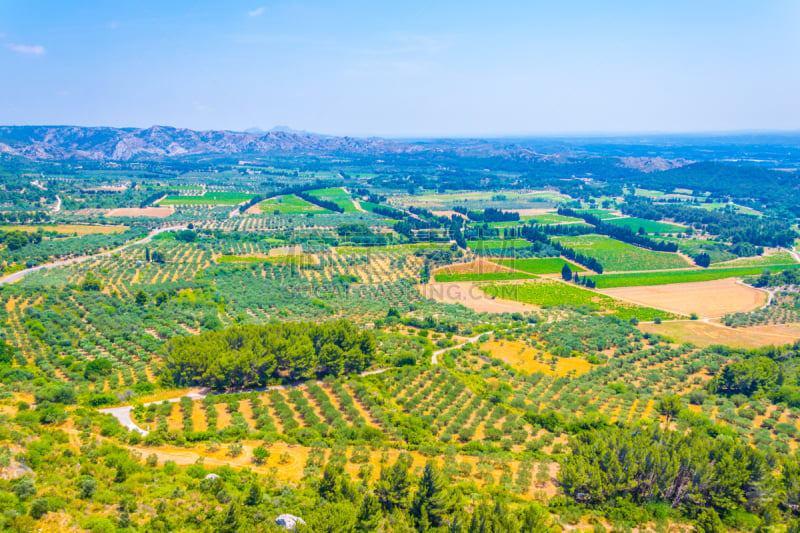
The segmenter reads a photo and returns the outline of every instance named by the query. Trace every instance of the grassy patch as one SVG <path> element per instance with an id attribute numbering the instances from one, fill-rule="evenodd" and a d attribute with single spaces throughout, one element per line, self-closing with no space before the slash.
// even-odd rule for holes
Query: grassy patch
<path id="1" fill-rule="evenodd" d="M 712 268 L 701 270 L 697 270 L 627 274 L 623 273 L 591 276 L 598 289 L 603 288 L 654 285 L 718 280 L 727 278 L 761 274 L 763 270 L 767 269 L 773 272 L 779 272 L 783 270 L 800 268 L 800 263 L 785 265 L 774 265 L 750 267 L 724 268 Z"/>
<path id="2" fill-rule="evenodd" d="M 743 257 L 721 263 L 717 266 L 724 267 L 764 266 L 783 265 L 788 265 L 796 262 L 793 256 L 787 252 L 781 251 L 768 255 L 748 257 Z"/>
<path id="3" fill-rule="evenodd" d="M 557 307 L 562 305 L 581 306 L 587 306 L 601 312 L 612 315 L 624 320 L 628 320 L 634 317 L 641 321 L 652 320 L 657 317 L 664 319 L 675 317 L 672 313 L 619 301 L 607 296 L 572 284 L 549 280 L 541 279 L 518 284 L 489 284 L 481 288 L 490 296 L 533 304 L 542 307 Z"/>
<path id="4" fill-rule="evenodd" d="M 200 196 L 168 196 L 158 202 L 158 205 L 236 205 L 249 200 L 256 196 L 252 194 L 235 192 L 207 192 Z"/>
<path id="5" fill-rule="evenodd" d="M 524 215 L 520 217 L 520 221 L 511 221 L 493 222 L 489 223 L 489 227 L 515 227 L 519 225 L 527 223 L 550 224 L 572 223 L 581 222 L 583 221 L 577 218 L 569 217 L 553 213 L 544 213 L 546 214 L 532 215 Z"/>
<path id="6" fill-rule="evenodd" d="M 526 259 L 503 259 L 495 260 L 496 263 L 518 270 L 533 274 L 545 274 L 560 273 L 564 265 L 568 264 L 572 272 L 583 272 L 585 269 L 577 265 L 568 262 L 560 258 L 530 258 Z"/>
<path id="7" fill-rule="evenodd" d="M 582 209 L 577 211 L 578 213 L 583 214 L 589 214 L 601 219 L 605 219 L 618 217 L 619 215 L 618 213 L 603 209 Z"/>
<path id="8" fill-rule="evenodd" d="M 257 204 L 262 212 L 269 213 L 290 214 L 314 212 L 315 213 L 330 213 L 330 211 L 308 202 L 294 195 L 287 195 L 269 199 Z"/>
<path id="9" fill-rule="evenodd" d="M 573 249 L 585 255 L 593 257 L 600 261 L 606 271 L 627 271 L 684 268 L 691 266 L 677 254 L 647 250 L 603 236 L 591 235 L 560 237 L 553 238 L 563 245 Z"/>
<path id="10" fill-rule="evenodd" d="M 524 248 L 532 246 L 532 243 L 523 239 L 514 239 L 504 240 L 498 239 L 496 240 L 477 240 L 467 241 L 468 247 L 473 250 L 500 250 L 520 248 Z"/>
<path id="11" fill-rule="evenodd" d="M 629 218 L 612 219 L 605 221 L 616 226 L 626 227 L 637 233 L 641 227 L 645 232 L 650 234 L 669 233 L 678 233 L 683 232 L 685 228 L 677 225 L 633 217 L 627 217 Z"/>
<path id="12" fill-rule="evenodd" d="M 344 210 L 345 213 L 354 213 L 360 211 L 355 207 L 349 194 L 342 189 L 337 187 L 338 188 L 329 188 L 313 190 L 306 192 L 310 195 L 323 200 L 331 201 L 335 203 Z"/>

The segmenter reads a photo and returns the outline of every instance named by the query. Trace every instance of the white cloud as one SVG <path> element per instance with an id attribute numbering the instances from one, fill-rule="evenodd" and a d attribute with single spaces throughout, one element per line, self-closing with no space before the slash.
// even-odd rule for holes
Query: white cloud
<path id="1" fill-rule="evenodd" d="M 261 15 L 265 12 L 265 8 L 263 7 L 259 7 L 247 13 L 251 17 L 256 17 Z"/>
<path id="2" fill-rule="evenodd" d="M 28 55 L 40 56 L 45 54 L 45 50 L 44 46 L 40 45 L 9 44 L 8 43 L 7 47 L 12 50 L 16 52 L 21 54 Z"/>

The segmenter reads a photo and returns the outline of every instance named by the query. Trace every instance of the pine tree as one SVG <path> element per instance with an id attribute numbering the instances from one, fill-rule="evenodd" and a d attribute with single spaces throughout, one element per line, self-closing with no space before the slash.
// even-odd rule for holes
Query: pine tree
<path id="1" fill-rule="evenodd" d="M 382 468 L 379 480 L 375 489 L 375 493 L 385 511 L 389 512 L 395 509 L 405 509 L 408 505 L 408 493 L 411 483 L 409 476 L 409 463 L 401 458 L 398 458 L 397 462 L 389 469 Z"/>
<path id="2" fill-rule="evenodd" d="M 572 272 L 568 264 L 565 263 L 562 269 L 562 277 L 564 281 L 571 281 L 572 277 Z"/>
<path id="3" fill-rule="evenodd" d="M 438 527 L 443 524 L 446 512 L 448 496 L 445 482 L 439 470 L 432 462 L 427 462 L 411 507 L 411 515 L 417 520 L 419 524 L 428 523 L 434 527 Z M 424 531 L 426 527 L 419 530 Z"/>
<path id="4" fill-rule="evenodd" d="M 361 532 L 368 532 L 376 530 L 380 524 L 382 516 L 382 512 L 380 503 L 374 494 L 368 493 L 364 497 L 358 511 L 356 527 L 356 531 Z"/>
<path id="5" fill-rule="evenodd" d="M 248 506 L 253 506 L 257 505 L 261 502 L 262 498 L 262 494 L 260 486 L 256 483 L 252 483 L 249 490 L 248 495 L 243 503 Z"/>

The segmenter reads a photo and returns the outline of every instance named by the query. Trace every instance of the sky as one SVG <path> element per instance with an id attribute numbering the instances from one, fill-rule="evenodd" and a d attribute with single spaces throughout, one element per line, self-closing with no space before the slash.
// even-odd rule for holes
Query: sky
<path id="1" fill-rule="evenodd" d="M 335 135 L 399 137 L 445 137 L 800 130 L 800 0 L 566 0 L 538 1 L 407 0 L 391 2 L 375 0 L 129 1 L 0 0 L 0 125 L 64 124 L 90 126 L 145 127 L 160 125 L 191 128 L 240 130 L 285 125 L 295 129 Z"/>

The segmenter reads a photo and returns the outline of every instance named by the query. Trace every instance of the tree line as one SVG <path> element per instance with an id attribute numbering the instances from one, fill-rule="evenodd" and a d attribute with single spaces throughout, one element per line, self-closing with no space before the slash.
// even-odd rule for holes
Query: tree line
<path id="1" fill-rule="evenodd" d="M 652 220 L 670 219 L 683 223 L 704 228 L 707 232 L 732 242 L 731 252 L 741 255 L 748 255 L 740 252 L 752 252 L 750 248 L 735 245 L 748 242 L 754 246 L 790 246 L 799 235 L 793 230 L 789 219 L 770 218 L 702 208 L 671 204 L 656 204 L 643 199 L 630 199 L 622 208 L 622 212 L 631 216 Z"/>
<path id="2" fill-rule="evenodd" d="M 526 225 L 520 228 L 520 236 L 532 242 L 541 242 L 555 248 L 559 254 L 599 274 L 603 274 L 603 266 L 597 259 L 587 256 L 567 247 L 556 241 L 553 241 L 546 232 L 547 226 L 535 225 Z"/>
<path id="3" fill-rule="evenodd" d="M 455 206 L 452 210 L 466 216 L 471 220 L 477 222 L 482 222 L 487 223 L 492 222 L 515 221 L 519 221 L 520 217 L 519 213 L 510 211 L 505 211 L 495 208 L 487 208 L 482 211 L 469 210 L 463 206 Z"/>
<path id="4" fill-rule="evenodd" d="M 567 208 L 560 207 L 557 211 L 559 215 L 567 216 L 582 219 L 595 228 L 582 228 L 574 230 L 583 233 L 593 233 L 605 235 L 617 240 L 642 248 L 660 252 L 671 252 L 673 253 L 678 251 L 678 244 L 671 242 L 657 241 L 637 233 L 627 227 L 604 223 L 600 218 L 588 213 L 583 213 Z M 546 227 L 548 231 L 562 231 L 561 227 L 552 225 Z M 571 225 L 563 227 L 569 232 Z"/>

